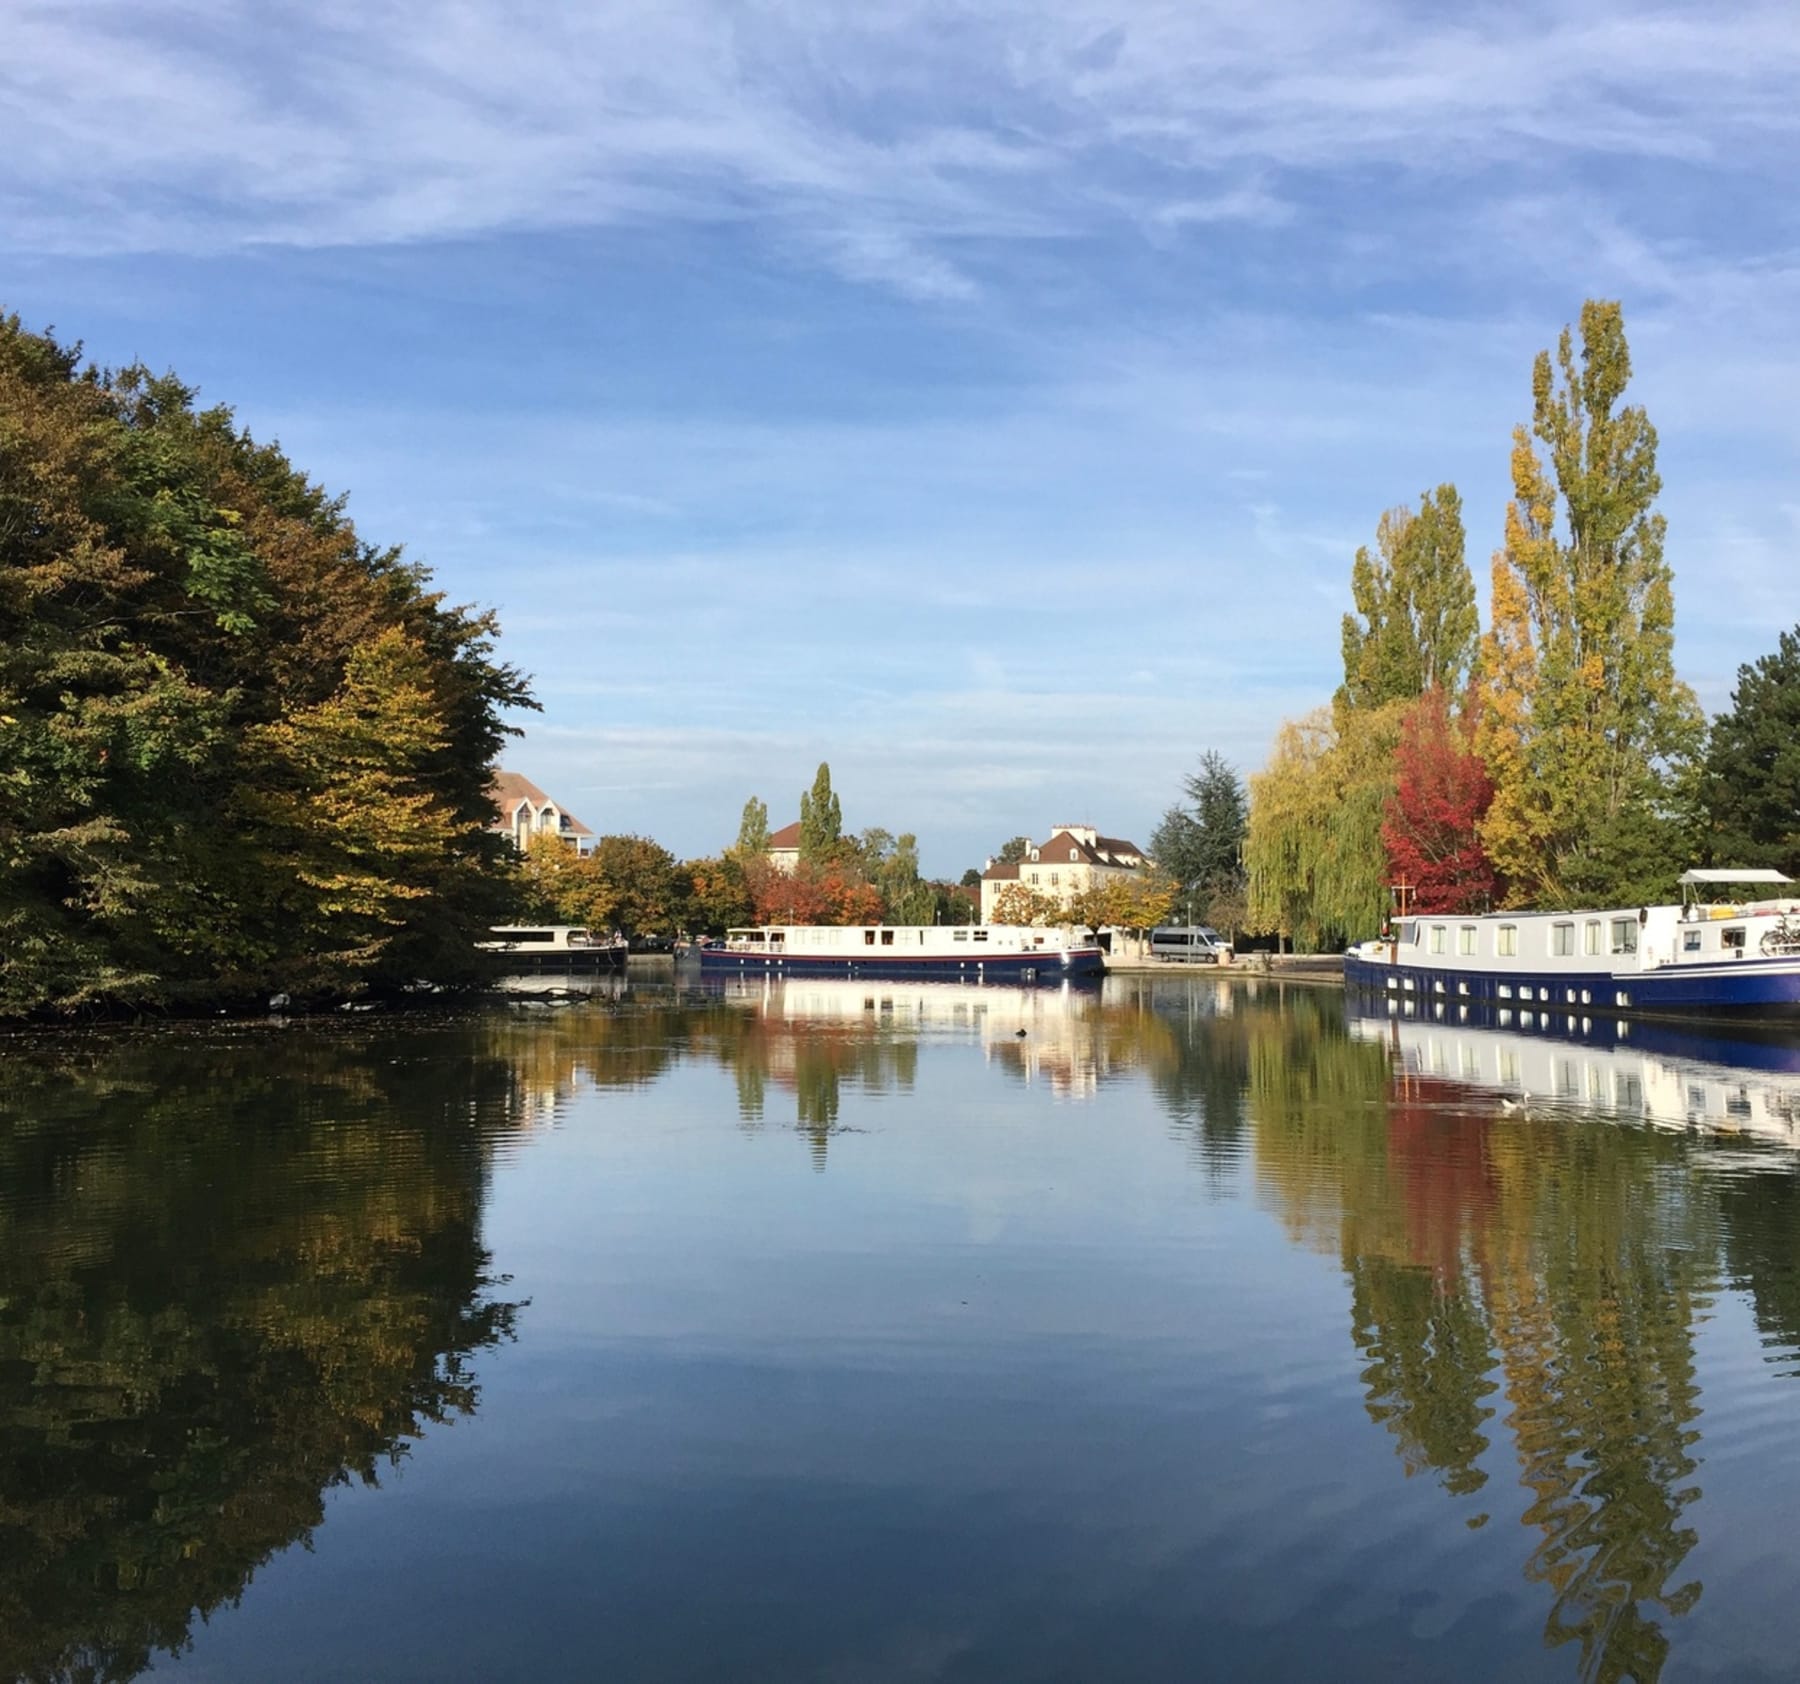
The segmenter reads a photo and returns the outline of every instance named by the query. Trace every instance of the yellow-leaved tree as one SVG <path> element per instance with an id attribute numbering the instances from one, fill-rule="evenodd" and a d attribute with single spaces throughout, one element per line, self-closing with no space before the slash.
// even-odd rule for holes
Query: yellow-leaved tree
<path id="1" fill-rule="evenodd" d="M 1533 424 L 1515 428 L 1505 542 L 1493 562 L 1492 621 L 1481 654 L 1482 713 L 1478 742 L 1496 790 L 1480 832 L 1489 856 L 1509 883 L 1511 904 L 1625 903 L 1671 893 L 1677 865 L 1668 773 L 1698 748 L 1703 719 L 1692 691 L 1674 675 L 1672 575 L 1663 555 L 1664 519 L 1653 507 L 1662 485 L 1656 467 L 1656 433 L 1642 407 L 1622 403 L 1631 370 L 1621 307 L 1614 301 L 1588 300 L 1579 315 L 1580 351 L 1565 327 L 1554 358 L 1541 351 L 1533 368 Z"/>

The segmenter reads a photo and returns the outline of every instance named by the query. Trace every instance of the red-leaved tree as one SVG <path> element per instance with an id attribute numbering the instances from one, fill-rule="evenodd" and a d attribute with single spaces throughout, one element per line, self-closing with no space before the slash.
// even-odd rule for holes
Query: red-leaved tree
<path id="1" fill-rule="evenodd" d="M 882 920 L 882 900 L 879 891 L 851 868 L 840 864 L 824 865 L 802 860 L 791 872 L 761 863 L 748 874 L 758 924 L 850 925 L 877 924 Z"/>
<path id="2" fill-rule="evenodd" d="M 1453 709 L 1445 691 L 1436 687 L 1423 693 L 1404 718 L 1395 758 L 1397 785 L 1384 814 L 1382 837 L 1391 881 L 1412 885 L 1412 907 L 1419 912 L 1470 913 L 1487 909 L 1498 901 L 1503 885 L 1480 840 L 1478 827 L 1494 794 L 1487 767 L 1474 746 L 1476 704 L 1473 695 L 1461 710 Z"/>

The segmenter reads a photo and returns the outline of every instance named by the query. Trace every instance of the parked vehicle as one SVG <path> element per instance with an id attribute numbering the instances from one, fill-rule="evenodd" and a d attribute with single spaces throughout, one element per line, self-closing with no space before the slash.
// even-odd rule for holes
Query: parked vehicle
<path id="1" fill-rule="evenodd" d="M 1218 963 L 1230 960 L 1232 952 L 1230 944 L 1221 934 L 1209 926 L 1160 926 L 1151 932 L 1149 946 L 1152 957 L 1178 962 L 1201 963 Z"/>

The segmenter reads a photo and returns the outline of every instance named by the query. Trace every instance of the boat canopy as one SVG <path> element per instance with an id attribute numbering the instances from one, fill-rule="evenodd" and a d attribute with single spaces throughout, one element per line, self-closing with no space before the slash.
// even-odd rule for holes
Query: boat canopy
<path id="1" fill-rule="evenodd" d="M 1683 873 L 1679 880 L 1683 886 L 1711 884 L 1785 884 L 1795 881 L 1782 872 L 1769 868 L 1736 868 L 1732 869 L 1693 869 Z"/>

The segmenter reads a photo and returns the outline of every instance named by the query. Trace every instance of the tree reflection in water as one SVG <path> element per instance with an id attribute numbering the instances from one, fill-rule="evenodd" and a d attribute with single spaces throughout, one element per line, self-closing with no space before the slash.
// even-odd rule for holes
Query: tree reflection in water
<path id="1" fill-rule="evenodd" d="M 1370 1416 L 1393 1434 L 1408 1475 L 1431 1471 L 1460 1499 L 1482 1492 L 1495 1465 L 1488 1453 L 1498 1413 L 1528 1499 L 1522 1519 L 1542 1535 L 1523 1563 L 1526 1578 L 1551 1592 L 1545 1641 L 1579 1645 L 1581 1677 L 1598 1681 L 1657 1679 L 1669 1650 L 1664 1621 L 1692 1609 L 1702 1588 L 1680 1571 L 1697 1538 L 1687 1513 L 1698 1497 L 1694 1329 L 1716 1287 L 1721 1240 L 1717 1190 L 1680 1138 L 1619 1124 L 1495 1117 L 1497 1102 L 1446 1081 L 1396 1074 L 1382 1046 L 1351 1041 L 1323 1020 L 1302 1036 L 1287 1018 L 1252 1023 L 1251 1104 L 1259 1178 L 1297 1235 L 1338 1250 L 1353 1290 L 1353 1336 L 1369 1362 L 1362 1375 Z"/>
<path id="2" fill-rule="evenodd" d="M 238 1600 L 258 1566 L 321 1524 L 325 1490 L 356 1479 L 374 1484 L 428 1425 L 474 1409 L 479 1395 L 471 1355 L 510 1334 L 518 1306 L 495 1299 L 479 1232 L 488 1127 L 507 1072 L 420 1057 L 418 1043 L 378 1037 L 285 1039 L 269 1031 L 222 1045 L 212 1037 L 9 1052 L 0 1116 L 0 1254 L 6 1258 L 0 1340 L 0 1676 L 36 1680 L 125 1680 L 186 1643 L 192 1619 Z"/>
<path id="3" fill-rule="evenodd" d="M 0 1323 L 0 1667 L 26 1679 L 125 1679 L 185 1641 L 192 1619 L 239 1597 L 258 1565 L 317 1526 L 331 1485 L 374 1477 L 429 1425 L 476 1406 L 471 1355 L 509 1333 L 517 1307 L 495 1299 L 478 1228 L 491 1155 L 507 1130 L 555 1124 L 576 1092 L 648 1086 L 682 1060 L 729 1071 L 743 1128 L 792 1123 L 820 1170 L 862 1096 L 913 1089 L 924 1035 L 952 1030 L 1008 1078 L 1077 1101 L 1113 1081 L 1145 1081 L 1213 1187 L 1248 1186 L 1297 1242 L 1337 1258 L 1348 1284 L 1364 1404 L 1409 1476 L 1436 1481 L 1471 1526 L 1492 1526 L 1519 1482 L 1523 1576 L 1546 1595 L 1545 1641 L 1573 1647 L 1586 1680 L 1658 1679 L 1676 1622 L 1702 1594 L 1686 1562 L 1695 1545 L 1699 1397 L 1692 1335 L 1724 1278 L 1744 1288 L 1773 1360 L 1793 1368 L 1800 1332 L 1800 1199 L 1792 1172 L 1719 1176 L 1683 1137 L 1620 1124 L 1498 1115 L 1496 1099 L 1443 1079 L 1400 1074 L 1383 1045 L 1350 1038 L 1335 994 L 1156 978 L 1095 995 L 1022 997 L 1004 989 L 936 1005 L 885 987 L 802 1004 L 781 995 L 623 1003 L 616 1009 L 518 1008 L 436 1031 L 197 1040 L 58 1044 L 54 1054 L 11 1054 L 0 1112 L 0 1253 L 7 1258 Z"/>

